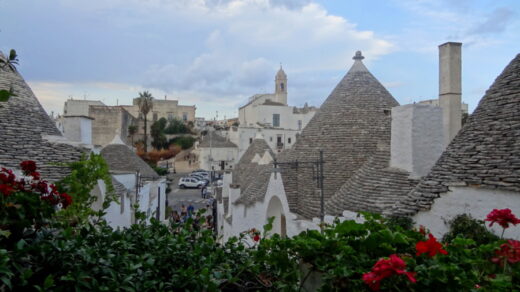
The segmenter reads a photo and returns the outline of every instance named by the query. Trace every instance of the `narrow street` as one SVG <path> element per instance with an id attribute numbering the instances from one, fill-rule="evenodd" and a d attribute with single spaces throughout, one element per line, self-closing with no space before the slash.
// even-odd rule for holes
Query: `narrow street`
<path id="1" fill-rule="evenodd" d="M 171 185 L 172 190 L 168 193 L 167 198 L 168 202 L 166 203 L 174 210 L 180 211 L 183 204 L 187 207 L 191 203 L 194 207 L 196 211 L 201 208 L 205 208 L 209 200 L 205 199 L 202 199 L 201 193 L 201 189 L 180 189 L 178 186 L 178 182 L 180 178 L 189 174 L 190 173 L 178 173 L 176 174 L 170 174 L 168 178 L 173 178 L 173 182 Z"/>

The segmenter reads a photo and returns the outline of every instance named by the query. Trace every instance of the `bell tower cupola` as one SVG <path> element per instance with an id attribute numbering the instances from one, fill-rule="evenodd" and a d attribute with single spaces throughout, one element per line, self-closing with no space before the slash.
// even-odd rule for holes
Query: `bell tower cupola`
<path id="1" fill-rule="evenodd" d="M 283 105 L 287 105 L 287 76 L 284 71 L 281 65 L 280 64 L 280 68 L 277 73 L 275 77 L 275 92 L 276 102 L 279 102 L 285 104 Z"/>

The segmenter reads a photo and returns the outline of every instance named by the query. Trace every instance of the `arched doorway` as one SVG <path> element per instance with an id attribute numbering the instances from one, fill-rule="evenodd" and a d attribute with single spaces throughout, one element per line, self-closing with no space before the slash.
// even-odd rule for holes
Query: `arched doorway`
<path id="1" fill-rule="evenodd" d="M 273 227 L 271 231 L 272 234 L 276 233 L 282 236 L 286 236 L 286 219 L 283 210 L 282 204 L 280 200 L 277 196 L 273 196 L 269 202 L 267 209 L 266 216 L 266 222 L 271 217 L 275 217 L 273 223 Z"/>

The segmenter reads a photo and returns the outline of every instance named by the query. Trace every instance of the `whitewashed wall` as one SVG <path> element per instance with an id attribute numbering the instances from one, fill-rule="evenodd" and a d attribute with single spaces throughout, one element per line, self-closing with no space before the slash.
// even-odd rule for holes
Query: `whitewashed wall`
<path id="1" fill-rule="evenodd" d="M 449 229 L 448 222 L 458 215 L 463 214 L 469 214 L 476 219 L 484 220 L 489 213 L 494 209 L 502 209 L 507 208 L 511 209 L 513 213 L 520 217 L 520 194 L 518 193 L 480 188 L 464 187 L 451 187 L 451 191 L 441 195 L 441 197 L 435 200 L 431 210 L 420 212 L 413 218 L 417 225 L 422 225 L 428 228 L 435 236 L 440 237 L 446 233 Z M 520 224 L 515 227 L 511 227 L 505 232 L 505 237 L 520 240 Z M 491 230 L 496 234 L 500 236 L 502 228 L 495 223 Z"/>
<path id="2" fill-rule="evenodd" d="M 226 183 L 231 182 L 225 178 L 224 184 L 223 195 L 225 190 L 230 194 L 230 201 L 229 211 L 232 217 L 232 224 L 224 223 L 222 227 L 224 232 L 222 234 L 225 241 L 232 236 L 237 236 L 242 232 L 254 228 L 259 230 L 263 230 L 263 226 L 267 223 L 267 219 L 270 214 L 268 207 L 271 200 L 278 198 L 281 203 L 281 208 L 286 218 L 286 232 L 289 237 L 296 235 L 303 231 L 310 229 L 319 230 L 319 223 L 313 222 L 309 220 L 297 220 L 297 216 L 290 212 L 282 181 L 281 175 L 273 173 L 270 178 L 269 183 L 265 197 L 263 201 L 256 202 L 252 205 L 248 207 L 242 204 L 234 204 L 240 193 L 240 189 L 230 189 Z"/>
<path id="3" fill-rule="evenodd" d="M 200 168 L 207 170 L 212 170 L 212 165 L 215 170 L 220 170 L 220 161 L 226 161 L 226 169 L 233 169 L 235 164 L 238 160 L 238 147 L 224 147 L 214 148 L 216 147 L 211 148 L 211 152 L 209 147 L 200 147 L 200 153 L 199 158 Z M 210 157 L 210 152 L 214 163 L 211 163 L 209 159 Z"/>

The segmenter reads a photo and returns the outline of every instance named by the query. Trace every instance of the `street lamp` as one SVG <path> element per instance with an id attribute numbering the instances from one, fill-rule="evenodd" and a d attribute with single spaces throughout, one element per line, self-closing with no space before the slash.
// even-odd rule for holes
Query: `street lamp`
<path id="1" fill-rule="evenodd" d="M 274 160 L 274 168 L 273 170 L 275 174 L 280 171 L 278 167 L 280 165 L 287 165 L 296 170 L 296 171 L 300 168 L 312 169 L 313 175 L 313 180 L 315 180 L 317 184 L 316 186 L 320 193 L 320 230 L 323 231 L 324 219 L 325 214 L 324 205 L 324 188 L 323 184 L 324 180 L 324 167 L 323 150 L 319 150 L 319 158 L 314 161 L 298 161 L 298 160 L 286 162 L 277 162 L 276 157 Z"/>

